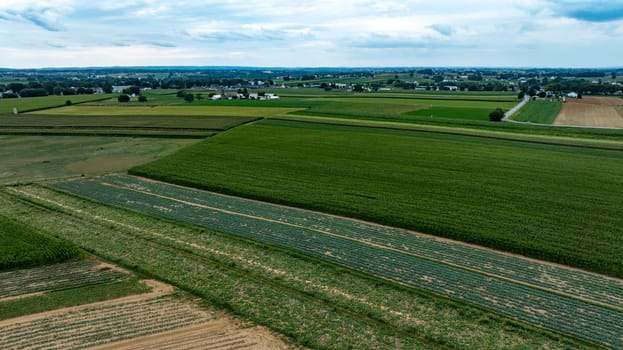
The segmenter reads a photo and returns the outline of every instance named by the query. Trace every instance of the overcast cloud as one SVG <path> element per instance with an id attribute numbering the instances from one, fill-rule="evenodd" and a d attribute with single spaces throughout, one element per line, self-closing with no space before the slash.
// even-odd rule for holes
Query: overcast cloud
<path id="1" fill-rule="evenodd" d="M 228 65 L 293 67 L 310 66 L 470 66 L 623 67 L 623 1 L 534 0 L 508 1 L 418 0 L 404 1 L 388 0 L 380 1 L 358 0 L 347 1 L 195 0 L 191 1 L 141 0 L 108 2 L 68 0 L 1 0 L 0 8 L 0 68 L 137 65 Z"/>

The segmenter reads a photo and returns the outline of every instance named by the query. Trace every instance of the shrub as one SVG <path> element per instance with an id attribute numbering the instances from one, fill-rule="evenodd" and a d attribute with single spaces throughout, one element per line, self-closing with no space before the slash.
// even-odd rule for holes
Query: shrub
<path id="1" fill-rule="evenodd" d="M 504 112 L 501 108 L 497 108 L 489 114 L 489 117 L 490 121 L 499 122 L 504 118 Z"/>
<path id="2" fill-rule="evenodd" d="M 130 97 L 128 96 L 129 95 L 123 94 L 118 97 L 118 102 L 125 103 L 130 101 Z"/>

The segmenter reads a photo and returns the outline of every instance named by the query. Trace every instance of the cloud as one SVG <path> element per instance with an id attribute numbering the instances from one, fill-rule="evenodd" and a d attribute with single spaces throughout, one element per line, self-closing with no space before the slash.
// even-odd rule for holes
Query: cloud
<path id="1" fill-rule="evenodd" d="M 145 44 L 152 46 L 167 48 L 174 48 L 178 46 L 172 43 L 162 42 L 158 42 L 150 41 L 145 43 Z"/>
<path id="2" fill-rule="evenodd" d="M 438 24 L 434 24 L 429 27 L 434 30 L 440 34 L 444 36 L 451 36 L 454 32 L 454 28 L 448 25 Z"/>
<path id="3" fill-rule="evenodd" d="M 580 1 L 576 0 L 556 1 L 548 0 L 548 4 L 554 13 L 558 15 L 588 22 L 608 22 L 623 19 L 623 4 L 619 1 L 606 1 L 602 0 L 592 1 Z"/>
<path id="4" fill-rule="evenodd" d="M 320 65 L 344 66 L 353 65 L 463 65 L 518 64 L 522 66 L 554 64 L 558 66 L 603 64 L 619 66 L 623 48 L 619 48 L 617 38 L 623 35 L 623 5 L 620 0 L 516 0 L 502 1 L 480 0 L 449 0 L 434 2 L 423 0 L 355 0 L 345 1 L 323 0 L 291 0 L 286 2 L 274 0 L 169 0 L 97 1 L 88 2 L 76 0 L 0 0 L 0 66 L 56 65 L 64 59 L 78 66 L 135 64 L 178 65 L 225 61 L 232 64 L 289 66 Z M 591 52 L 608 52 L 597 57 Z M 119 56 L 129 54 L 133 59 Z"/>
<path id="5" fill-rule="evenodd" d="M 278 24 L 268 23 L 246 24 L 238 25 L 234 23 L 215 22 L 205 24 L 188 28 L 185 33 L 189 38 L 204 41 L 220 43 L 224 43 L 240 41 L 253 41 L 257 42 L 272 41 L 279 41 L 295 39 L 311 39 L 314 37 L 312 28 L 302 26 L 284 23 Z"/>
<path id="6" fill-rule="evenodd" d="M 54 32 L 59 31 L 63 29 L 60 20 L 64 16 L 73 12 L 73 8 L 68 2 L 60 1 L 56 5 L 48 1 L 41 1 L 37 2 L 29 1 L 25 1 L 13 4 L 11 0 L 0 5 L 0 19 L 20 22 L 25 21 L 43 29 Z"/>

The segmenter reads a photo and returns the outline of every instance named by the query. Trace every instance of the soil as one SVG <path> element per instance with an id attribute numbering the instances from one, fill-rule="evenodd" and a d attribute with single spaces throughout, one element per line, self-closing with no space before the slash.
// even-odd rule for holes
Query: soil
<path id="1" fill-rule="evenodd" d="M 589 96 L 581 99 L 567 99 L 562 108 L 554 123 L 556 125 L 590 126 L 591 127 L 623 128 L 623 99 L 610 97 L 601 97 Z"/>

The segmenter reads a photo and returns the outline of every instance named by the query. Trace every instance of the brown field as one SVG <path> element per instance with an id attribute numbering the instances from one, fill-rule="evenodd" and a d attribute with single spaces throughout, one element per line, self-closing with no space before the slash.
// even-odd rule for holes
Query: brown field
<path id="1" fill-rule="evenodd" d="M 615 128 L 623 128 L 623 99 L 611 97 L 604 97 L 588 96 L 581 99 L 567 99 L 562 108 L 554 123 L 556 125 L 566 125 Z"/>

